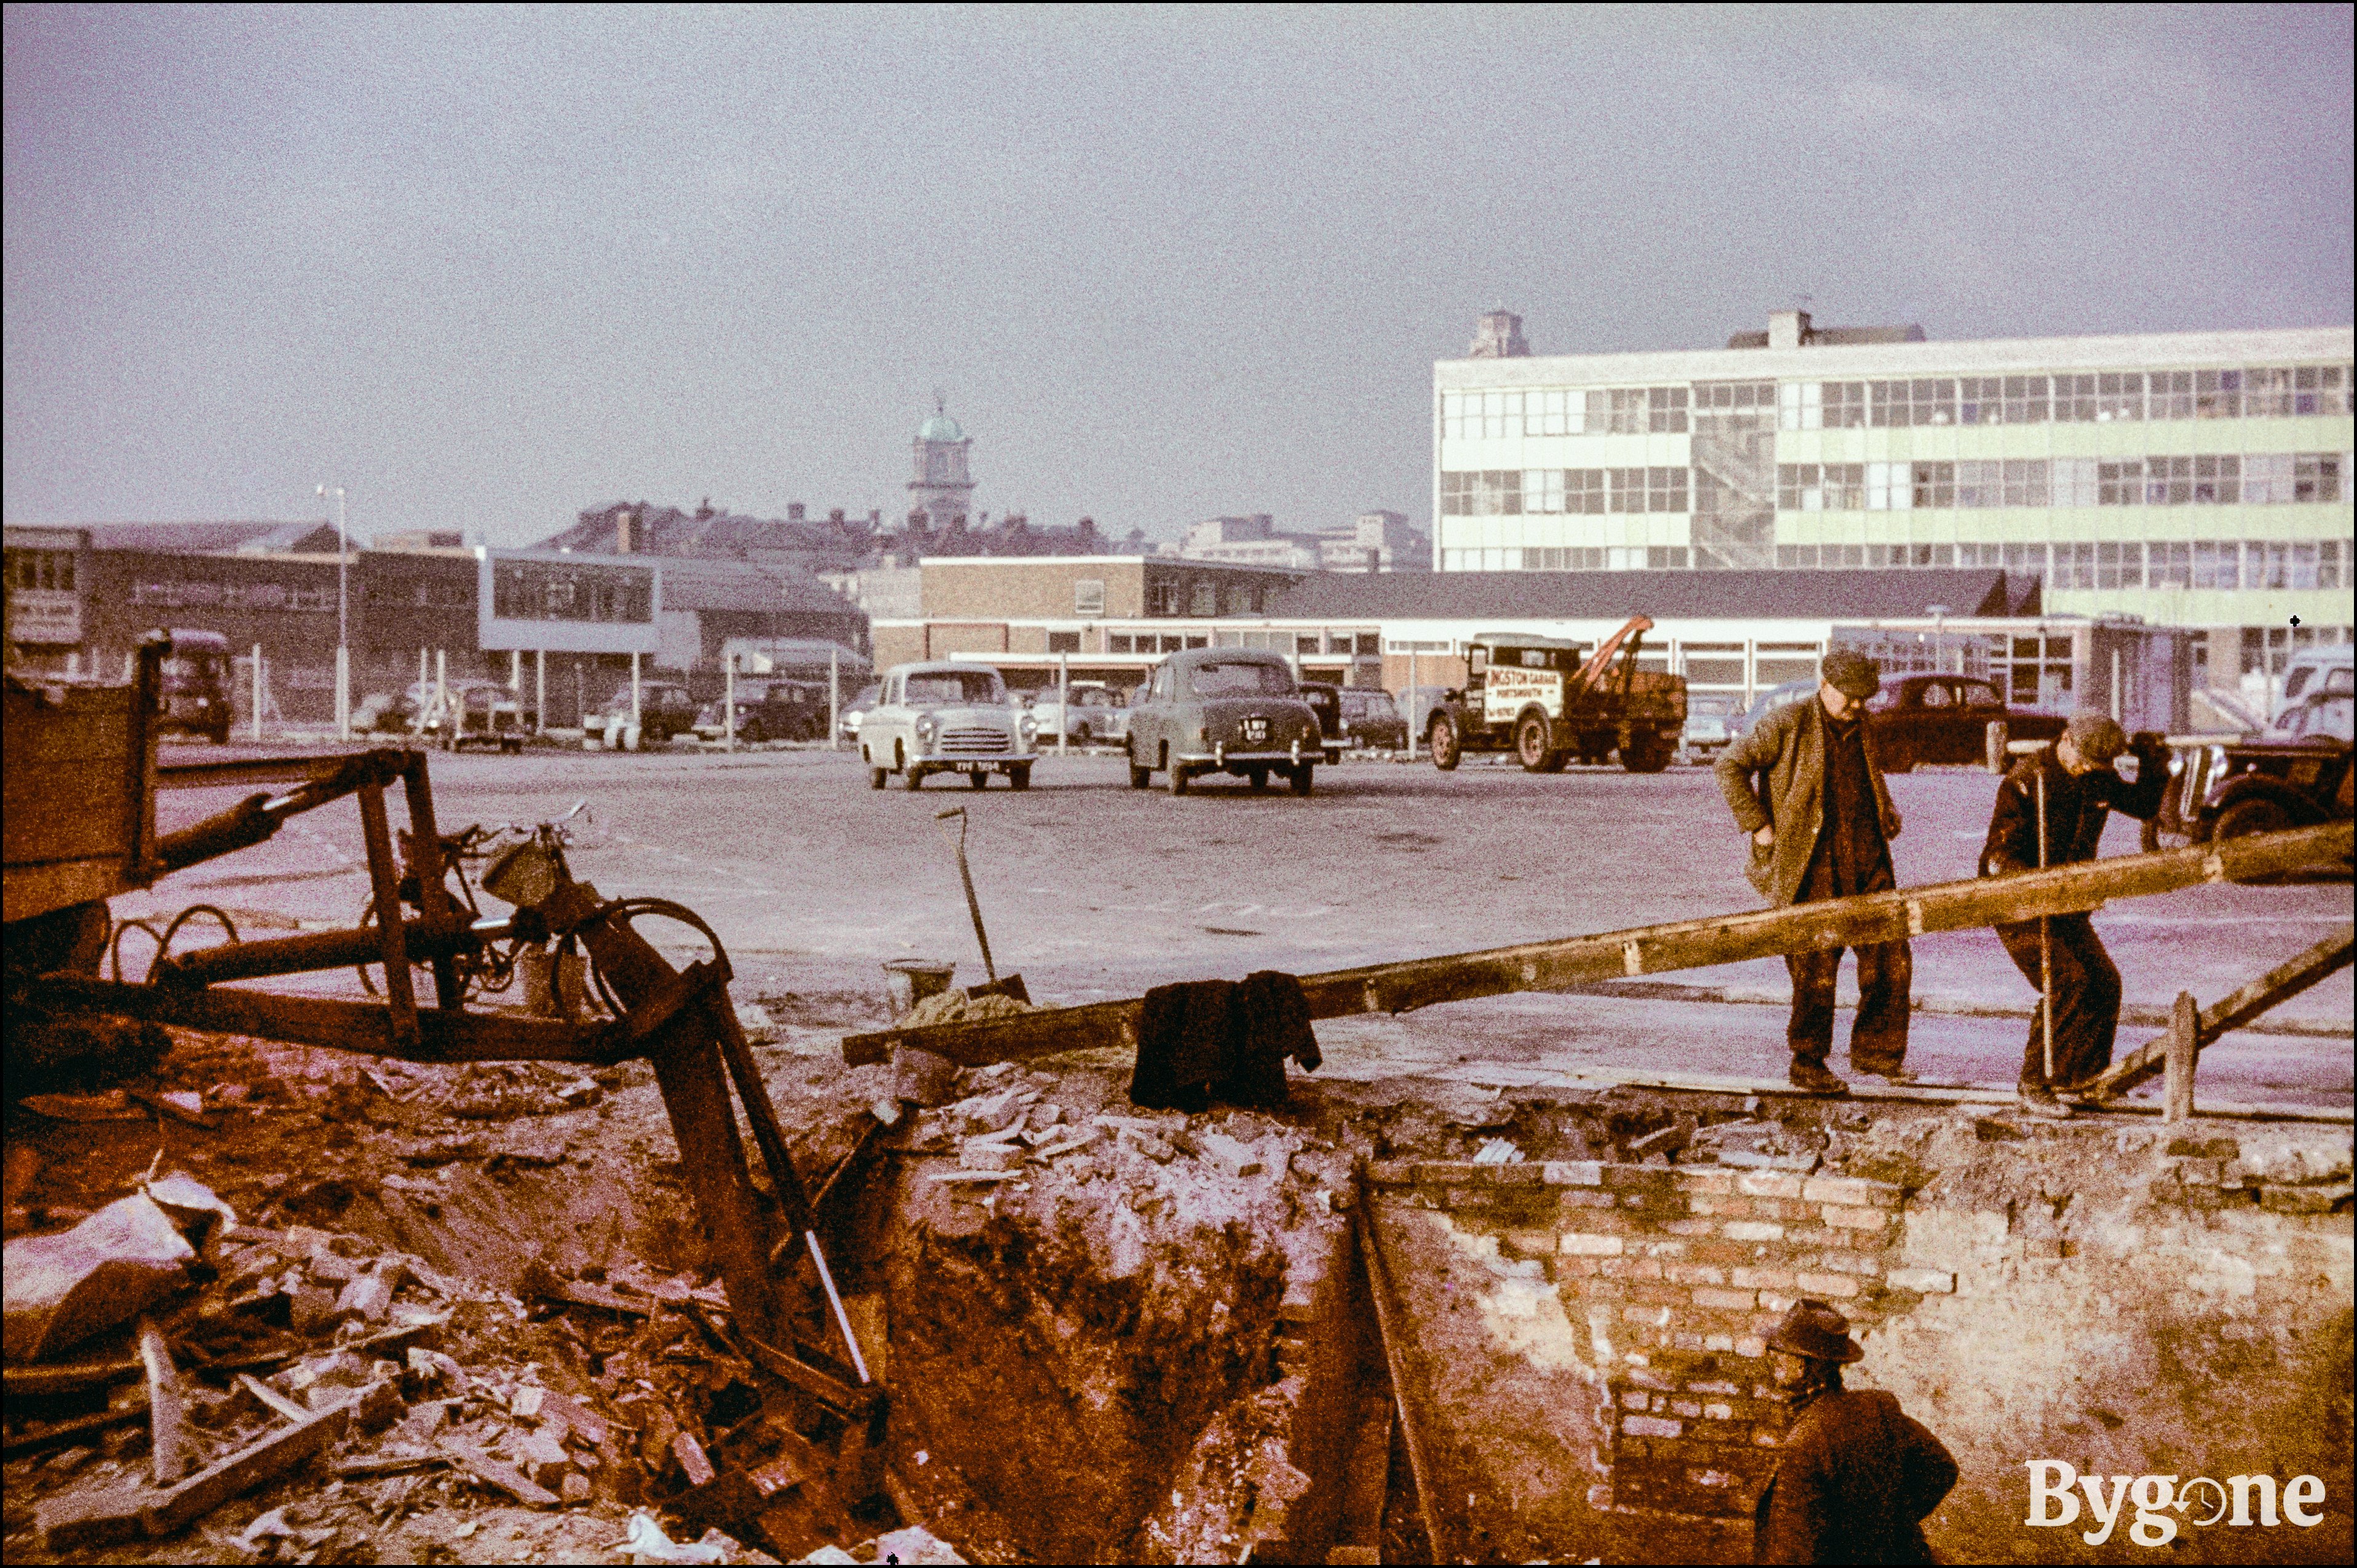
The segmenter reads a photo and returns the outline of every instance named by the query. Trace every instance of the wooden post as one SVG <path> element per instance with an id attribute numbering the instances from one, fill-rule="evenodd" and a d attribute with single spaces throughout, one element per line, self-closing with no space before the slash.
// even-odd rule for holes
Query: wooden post
<path id="1" fill-rule="evenodd" d="M 1417 660 L 1414 645 L 1411 641 L 1408 657 L 1407 716 L 1409 730 L 1407 755 L 1410 762 L 1419 757 L 1422 743 L 1422 730 L 1419 725 L 1416 708 L 1416 693 Z"/>
<path id="2" fill-rule="evenodd" d="M 839 649 L 831 646 L 829 659 L 829 696 L 828 748 L 832 751 L 840 748 L 840 714 Z"/>
<path id="3" fill-rule="evenodd" d="M 2357 948 L 2357 929 L 2345 924 L 2309 949 L 2201 1011 L 2198 1023 L 2197 1046 L 2202 1047 L 2350 965 Z M 2169 1036 L 2164 1034 L 2131 1050 L 2098 1079 L 2094 1090 L 2095 1097 L 2115 1096 L 2164 1072 Z"/>
<path id="4" fill-rule="evenodd" d="M 535 701 L 533 732 L 538 735 L 546 729 L 546 678 L 545 650 L 536 650 L 535 654 Z"/>
<path id="5" fill-rule="evenodd" d="M 2166 1047 L 2164 1098 L 2164 1120 L 2172 1123 L 2190 1120 L 2193 1113 L 2193 1090 L 2195 1071 L 2200 1049 L 2199 1009 L 2190 992 L 2180 992 L 2175 1001 Z"/>
<path id="6" fill-rule="evenodd" d="M 257 743 L 263 740 L 265 684 L 263 646 L 257 643 L 253 646 L 252 665 L 252 738 Z"/>
<path id="7" fill-rule="evenodd" d="M 725 655 L 726 667 L 724 705 L 725 746 L 726 750 L 733 752 L 737 746 L 737 720 L 735 709 L 737 665 L 737 654 L 732 651 Z"/>
<path id="8" fill-rule="evenodd" d="M 630 655 L 631 685 L 630 731 L 634 746 L 643 746 L 642 731 L 640 653 L 634 650 Z"/>
<path id="9" fill-rule="evenodd" d="M 1070 688 L 1069 682 L 1069 660 L 1067 655 L 1059 653 L 1059 733 L 1057 747 L 1060 756 L 1069 754 L 1069 736 L 1070 732 L 1069 713 Z"/>
<path id="10" fill-rule="evenodd" d="M 2053 1009 L 2052 993 L 2053 984 L 2050 916 L 2040 916 L 2041 1034 L 2043 1047 L 2044 1081 L 2050 1090 L 2054 1077 Z M 2037 775 L 2038 851 L 2040 870 L 2049 868 L 2049 840 L 2046 775 L 2041 763 Z"/>

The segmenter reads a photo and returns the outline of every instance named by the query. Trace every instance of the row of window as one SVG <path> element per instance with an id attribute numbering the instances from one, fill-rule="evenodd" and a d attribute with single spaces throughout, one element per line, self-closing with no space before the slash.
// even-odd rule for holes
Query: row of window
<path id="1" fill-rule="evenodd" d="M 1218 633 L 1223 644 L 1241 634 L 1248 639 L 1234 645 L 1275 648 L 1279 651 L 1304 656 L 1372 656 L 1381 653 L 1381 634 L 1372 632 L 1328 631 L 1239 634 L 1231 632 Z M 1118 654 L 1170 652 L 1208 645 L 1204 636 L 1175 633 L 1107 633 L 1105 652 Z M 1078 633 L 1049 633 L 1049 651 L 1077 651 Z M 1057 645 L 1059 637 L 1071 637 L 1075 645 L 1066 650 Z M 1254 642 L 1247 639 L 1259 635 L 1275 640 Z"/>
<path id="2" fill-rule="evenodd" d="M 332 611 L 337 605 L 333 593 L 326 587 L 291 587 L 276 583 L 226 584 L 194 579 L 135 583 L 132 592 L 133 605 L 166 608 L 186 607 L 277 611 Z"/>
<path id="3" fill-rule="evenodd" d="M 2273 453 L 2111 459 L 2084 458 L 1975 460 L 1923 463 L 1779 464 L 1777 509 L 1791 511 L 1876 510 L 1934 508 L 1981 509 L 2146 505 L 2308 503 L 2337 501 L 2341 496 L 2341 456 L 2328 453 Z"/>
<path id="4" fill-rule="evenodd" d="M 76 554 L 70 551 L 13 550 L 5 553 L 5 588 L 14 591 L 74 592 Z"/>
<path id="5" fill-rule="evenodd" d="M 1558 513 L 1587 514 L 1688 511 L 1689 470 L 1683 467 L 1463 471 L 1442 473 L 1441 511 L 1448 516 L 1492 516 Z"/>
<path id="6" fill-rule="evenodd" d="M 1923 378 L 1824 382 L 1730 382 L 1622 389 L 1443 392 L 1442 435 L 1448 440 L 1596 434 L 1680 434 L 1717 414 L 1740 422 L 1773 408 L 1781 429 L 1797 430 L 2329 415 L 2350 413 L 2352 375 L 2345 364 L 2194 371 Z"/>
<path id="7" fill-rule="evenodd" d="M 1217 582 L 1199 579 L 1190 583 L 1159 582 L 1146 585 L 1146 614 L 1161 616 L 1190 615 L 1200 617 L 1265 612 L 1272 588 L 1265 585 L 1230 583 L 1223 587 Z"/>
<path id="8" fill-rule="evenodd" d="M 2327 541 L 2205 541 L 1842 544 L 1782 544 L 1775 550 L 1779 569 L 1875 569 L 1891 567 L 2001 567 L 2011 573 L 2040 575 L 2051 589 L 2194 589 L 2236 591 L 2336 589 L 2357 585 L 2349 542 Z"/>
<path id="9" fill-rule="evenodd" d="M 493 574 L 494 616 L 503 619 L 644 623 L 652 619 L 653 573 L 647 569 L 582 563 L 509 560 L 497 563 Z"/>
<path id="10" fill-rule="evenodd" d="M 1515 547 L 1443 550 L 1443 571 L 1593 570 L 1687 569 L 1692 565 L 1692 553 L 1687 546 L 1617 546 L 1609 547 Z"/>

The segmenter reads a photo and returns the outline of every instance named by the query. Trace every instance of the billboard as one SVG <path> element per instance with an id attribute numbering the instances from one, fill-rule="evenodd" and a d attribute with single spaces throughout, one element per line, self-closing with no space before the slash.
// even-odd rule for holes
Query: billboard
<path id="1" fill-rule="evenodd" d="M 480 649 L 601 654 L 656 653 L 660 649 L 661 567 L 643 558 L 559 552 L 479 550 L 479 640 Z"/>

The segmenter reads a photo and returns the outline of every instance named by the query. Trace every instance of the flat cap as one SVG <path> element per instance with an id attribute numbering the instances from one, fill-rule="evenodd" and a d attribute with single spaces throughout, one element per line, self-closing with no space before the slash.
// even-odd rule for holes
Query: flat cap
<path id="1" fill-rule="evenodd" d="M 1877 695 L 1880 687 L 1880 670 L 1877 661 L 1852 650 L 1839 649 L 1828 653 L 1821 662 L 1822 680 L 1850 697 L 1862 700 Z"/>
<path id="2" fill-rule="evenodd" d="M 2107 766 L 2128 748 L 2128 739 L 2121 725 L 2106 714 L 2095 712 L 2081 712 L 2070 720 L 2065 732 L 2077 753 L 2088 761 Z"/>

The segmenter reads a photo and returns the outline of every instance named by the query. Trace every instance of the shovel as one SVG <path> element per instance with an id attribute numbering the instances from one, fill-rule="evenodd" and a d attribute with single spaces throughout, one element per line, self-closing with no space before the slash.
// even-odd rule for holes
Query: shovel
<path id="1" fill-rule="evenodd" d="M 964 849 L 967 816 L 964 807 L 951 807 L 936 812 L 936 823 L 955 818 L 959 829 L 952 845 L 967 903 L 974 925 L 988 980 L 987 983 L 968 987 L 965 993 L 971 1000 L 988 995 L 1004 995 L 1027 1004 L 1030 997 L 1019 973 L 1001 980 L 996 974 Z"/>

